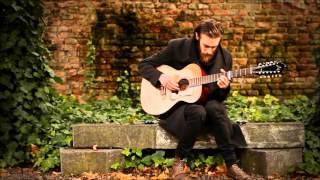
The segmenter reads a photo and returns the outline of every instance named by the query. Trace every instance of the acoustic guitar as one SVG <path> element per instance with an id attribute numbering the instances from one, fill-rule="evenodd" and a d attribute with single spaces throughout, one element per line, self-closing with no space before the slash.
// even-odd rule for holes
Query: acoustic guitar
<path id="1" fill-rule="evenodd" d="M 224 75 L 230 80 L 235 77 L 237 77 L 255 74 L 264 77 L 280 77 L 286 65 L 280 62 L 274 61 L 268 61 L 270 62 L 261 63 L 254 67 L 245 68 L 237 70 L 214 74 L 202 76 L 202 70 L 199 65 L 195 64 L 190 64 L 180 70 L 177 70 L 171 67 L 166 65 L 162 65 L 156 68 L 161 72 L 174 78 L 176 82 L 178 82 L 180 90 L 174 92 L 166 89 L 162 86 L 158 87 L 153 86 L 149 81 L 143 78 L 141 84 L 141 103 L 143 110 L 149 114 L 154 115 L 159 115 L 164 113 L 171 109 L 177 102 L 183 101 L 189 103 L 193 103 L 198 101 L 201 96 L 202 92 L 202 85 L 212 83 L 217 81 L 220 76 Z"/>

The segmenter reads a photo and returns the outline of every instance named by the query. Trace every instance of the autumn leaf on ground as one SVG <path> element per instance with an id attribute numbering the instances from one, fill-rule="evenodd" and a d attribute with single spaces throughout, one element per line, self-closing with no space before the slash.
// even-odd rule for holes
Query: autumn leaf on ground
<path id="1" fill-rule="evenodd" d="M 7 176 L 8 174 L 7 170 L 3 169 L 0 169 L 0 177 L 3 176 Z"/>
<path id="2" fill-rule="evenodd" d="M 208 176 L 214 177 L 219 176 L 215 171 L 209 171 L 207 172 Z"/>
<path id="3" fill-rule="evenodd" d="M 216 167 L 216 173 L 223 174 L 221 173 L 226 173 L 227 169 L 226 171 L 226 165 L 224 164 L 222 165 L 220 165 Z"/>
<path id="4" fill-rule="evenodd" d="M 34 144 L 31 144 L 31 154 L 34 156 L 38 153 L 39 149 L 40 148 L 36 145 Z"/>
<path id="5" fill-rule="evenodd" d="M 190 172 L 190 168 L 186 165 L 184 167 L 184 173 L 189 173 Z"/>
<path id="6" fill-rule="evenodd" d="M 127 180 L 131 180 L 132 178 L 132 177 L 129 173 L 129 175 L 119 172 L 113 172 L 111 175 L 112 178 L 115 179 Z"/>
<path id="7" fill-rule="evenodd" d="M 89 180 L 92 180 L 98 178 L 98 173 L 94 173 L 88 172 L 90 173 L 86 172 L 84 172 L 81 174 L 81 178 L 85 178 Z"/>
<path id="8" fill-rule="evenodd" d="M 169 176 L 163 172 L 161 174 L 157 176 L 151 177 L 151 179 L 156 180 L 160 180 L 169 179 Z"/>
<path id="9" fill-rule="evenodd" d="M 58 176 L 61 175 L 61 172 L 59 172 L 54 171 L 53 170 L 52 175 Z"/>

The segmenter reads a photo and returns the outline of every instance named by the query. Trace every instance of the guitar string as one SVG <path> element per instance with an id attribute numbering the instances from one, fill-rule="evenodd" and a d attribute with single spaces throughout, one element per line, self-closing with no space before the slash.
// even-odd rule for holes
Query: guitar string
<path id="1" fill-rule="evenodd" d="M 216 82 L 220 76 L 225 75 L 225 76 L 229 76 L 230 79 L 234 77 L 238 77 L 243 75 L 252 74 L 253 70 L 257 68 L 258 67 L 251 67 L 247 68 L 237 70 L 231 71 L 230 71 L 223 73 L 214 74 L 206 76 L 202 76 L 189 79 L 189 87 L 193 87 L 198 86 L 203 84 L 207 84 L 212 82 Z"/>

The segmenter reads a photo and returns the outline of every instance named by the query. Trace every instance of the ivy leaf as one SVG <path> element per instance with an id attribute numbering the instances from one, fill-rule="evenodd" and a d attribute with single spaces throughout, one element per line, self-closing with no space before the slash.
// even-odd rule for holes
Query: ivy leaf
<path id="1" fill-rule="evenodd" d="M 23 7 L 19 6 L 15 3 L 10 6 L 16 11 L 24 10 L 23 9 Z"/>
<path id="2" fill-rule="evenodd" d="M 142 163 L 148 166 L 150 166 L 152 164 L 152 160 L 151 155 L 149 155 L 144 157 L 141 159 L 141 161 Z"/>
<path id="3" fill-rule="evenodd" d="M 143 164 L 139 164 L 138 167 L 139 170 L 144 170 L 145 166 Z"/>
<path id="4" fill-rule="evenodd" d="M 208 156 L 206 160 L 205 161 L 206 165 L 209 167 L 213 166 L 215 164 L 215 160 L 213 156 Z"/>
<path id="5" fill-rule="evenodd" d="M 121 153 L 125 155 L 127 158 L 131 153 L 129 148 L 125 148 Z"/>
<path id="6" fill-rule="evenodd" d="M 53 77 L 53 78 L 56 83 L 63 84 L 64 83 L 63 79 L 57 76 Z"/>
<path id="7" fill-rule="evenodd" d="M 195 161 L 194 159 L 194 165 L 197 167 L 199 167 L 202 163 L 200 159 L 196 159 Z"/>
<path id="8" fill-rule="evenodd" d="M 169 158 L 165 159 L 164 165 L 165 163 L 166 167 L 172 167 L 174 163 L 175 159 L 176 158 Z"/>
<path id="9" fill-rule="evenodd" d="M 111 165 L 111 169 L 116 170 L 120 169 L 121 166 L 120 163 L 116 162 L 118 163 L 115 163 Z"/>
<path id="10" fill-rule="evenodd" d="M 138 148 L 134 147 L 132 149 L 132 153 L 135 153 L 138 157 L 142 157 L 142 150 Z"/>
<path id="11" fill-rule="evenodd" d="M 15 152 L 18 146 L 18 143 L 14 141 L 12 142 L 11 142 L 6 146 L 9 152 Z"/>
<path id="12" fill-rule="evenodd" d="M 132 161 L 125 160 L 125 168 L 133 168 L 131 167 L 135 168 L 136 166 L 136 164 Z"/>
<path id="13" fill-rule="evenodd" d="M 11 76 L 8 74 L 1 73 L 0 80 L 0 84 L 6 86 L 7 88 L 12 89 L 13 88 L 13 84 L 11 82 Z"/>

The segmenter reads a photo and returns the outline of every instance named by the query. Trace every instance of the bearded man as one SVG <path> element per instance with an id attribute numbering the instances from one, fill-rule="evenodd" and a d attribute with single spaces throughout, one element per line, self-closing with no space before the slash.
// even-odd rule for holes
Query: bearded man
<path id="1" fill-rule="evenodd" d="M 170 133 L 177 137 L 178 143 L 175 153 L 176 156 L 172 174 L 174 179 L 189 179 L 188 175 L 184 173 L 185 159 L 190 153 L 196 140 L 196 138 L 205 126 L 213 133 L 220 152 L 227 166 L 227 175 L 235 179 L 250 179 L 250 176 L 240 169 L 237 163 L 237 158 L 235 152 L 235 148 L 239 146 L 246 146 L 246 142 L 239 126 L 231 122 L 227 115 L 225 106 L 223 102 L 227 97 L 230 92 L 230 80 L 222 74 L 216 82 L 203 85 L 203 91 L 206 96 L 195 103 L 180 102 L 167 112 L 160 115 L 160 126 Z M 174 91 L 180 91 L 179 85 L 173 77 L 158 70 L 157 66 L 166 65 L 178 70 L 183 68 L 192 63 L 199 65 L 205 74 L 214 74 L 231 70 L 232 66 L 232 57 L 230 53 L 222 47 L 221 43 L 223 32 L 222 24 L 212 19 L 203 21 L 196 27 L 192 38 L 182 38 L 170 40 L 167 46 L 162 51 L 143 60 L 139 65 L 139 72 L 143 78 L 149 81 L 153 86 L 157 87 L 161 86 L 167 90 Z"/>

